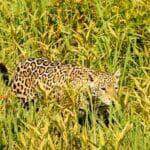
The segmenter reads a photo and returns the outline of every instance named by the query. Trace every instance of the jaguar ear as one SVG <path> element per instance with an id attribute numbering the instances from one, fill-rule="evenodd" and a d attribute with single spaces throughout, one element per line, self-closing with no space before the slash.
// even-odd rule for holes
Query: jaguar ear
<path id="1" fill-rule="evenodd" d="M 120 69 L 119 69 L 114 73 L 114 77 L 119 80 L 121 73 Z"/>

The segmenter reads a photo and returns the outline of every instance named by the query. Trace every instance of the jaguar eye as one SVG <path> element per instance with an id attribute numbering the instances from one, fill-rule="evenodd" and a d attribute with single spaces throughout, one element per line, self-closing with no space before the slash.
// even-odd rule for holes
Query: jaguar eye
<path id="1" fill-rule="evenodd" d="M 118 87 L 114 87 L 116 91 L 118 91 Z"/>
<path id="2" fill-rule="evenodd" d="M 106 91 L 106 88 L 104 87 L 102 87 L 101 90 Z"/>
<path id="3" fill-rule="evenodd" d="M 118 90 L 118 87 L 115 87 L 116 90 Z"/>

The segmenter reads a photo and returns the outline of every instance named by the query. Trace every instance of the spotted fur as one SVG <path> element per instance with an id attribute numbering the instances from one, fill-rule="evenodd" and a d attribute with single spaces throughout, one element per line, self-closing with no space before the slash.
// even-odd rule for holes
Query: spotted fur
<path id="1" fill-rule="evenodd" d="M 66 64 L 56 63 L 52 62 L 45 58 L 29 58 L 19 63 L 16 68 L 14 72 L 14 76 L 11 82 L 10 81 L 12 90 L 21 101 L 25 104 L 32 100 L 38 99 L 39 93 L 39 88 L 47 92 L 49 97 L 54 98 L 60 101 L 64 104 L 68 105 L 65 99 L 65 92 L 68 87 L 76 90 L 79 94 L 84 95 L 90 94 L 93 98 L 91 99 L 100 101 L 104 104 L 106 113 L 104 115 L 105 124 L 108 125 L 109 122 L 108 119 L 109 114 L 107 110 L 108 107 L 115 98 L 118 90 L 118 83 L 120 75 L 119 69 L 115 74 L 106 73 L 84 67 L 74 66 L 70 64 Z M 6 85 L 9 85 L 9 80 L 8 71 L 6 67 L 0 62 L 0 74 L 1 72 Z M 77 101 L 80 110 L 82 110 L 83 105 L 89 105 L 90 102 L 84 101 Z M 102 107 L 98 105 L 98 109 L 99 107 L 102 111 Z"/>
<path id="2" fill-rule="evenodd" d="M 89 88 L 91 95 L 97 98 L 100 98 L 104 104 L 109 105 L 113 99 L 114 99 L 118 89 L 118 82 L 120 73 L 117 71 L 114 75 L 107 73 L 105 73 L 87 68 L 83 67 L 75 66 L 68 64 L 54 63 L 45 58 L 31 58 L 19 63 L 16 68 L 16 70 L 14 74 L 14 78 L 12 84 L 12 90 L 16 93 L 17 97 L 26 102 L 30 100 L 35 99 L 37 95 L 37 90 L 41 84 L 43 88 L 49 92 L 49 96 L 53 96 L 58 99 L 62 99 L 63 100 L 64 89 L 69 85 L 67 84 L 71 84 L 73 88 L 81 89 L 81 87 L 85 87 L 83 88 L 82 88 L 81 92 L 85 93 L 85 89 Z"/>

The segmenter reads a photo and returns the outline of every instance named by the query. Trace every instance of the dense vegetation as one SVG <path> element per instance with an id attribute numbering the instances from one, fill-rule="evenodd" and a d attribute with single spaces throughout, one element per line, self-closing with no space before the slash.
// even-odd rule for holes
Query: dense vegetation
<path id="1" fill-rule="evenodd" d="M 57 109 L 53 109 L 54 103 L 50 102 L 38 104 L 40 108 L 39 112 L 35 112 L 36 106 L 31 107 L 28 111 L 22 108 L 15 96 L 11 91 L 1 80 L 0 85 L 0 149 L 76 149 L 81 147 L 81 149 L 119 149 L 146 150 L 150 149 L 150 65 L 150 2 L 146 0 L 69 0 L 0 0 L 0 62 L 5 63 L 9 70 L 11 78 L 13 75 L 13 71 L 20 60 L 30 57 L 46 57 L 53 61 L 60 61 L 64 63 L 69 63 L 110 72 L 115 72 L 119 67 L 121 71 L 120 88 L 118 98 L 118 102 L 116 106 L 111 108 L 110 124 L 109 128 L 102 124 L 95 122 L 96 117 L 92 113 L 92 127 L 89 128 L 88 123 L 82 128 L 78 123 L 75 111 L 68 110 L 67 116 L 63 118 Z M 115 123 L 111 123 L 112 117 Z M 72 123 L 70 124 L 70 119 L 71 117 Z"/>

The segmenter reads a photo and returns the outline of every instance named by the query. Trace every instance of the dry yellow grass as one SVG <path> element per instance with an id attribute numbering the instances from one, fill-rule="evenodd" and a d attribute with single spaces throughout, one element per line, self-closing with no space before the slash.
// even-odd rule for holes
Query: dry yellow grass
<path id="1" fill-rule="evenodd" d="M 36 107 L 33 105 L 29 111 L 24 110 L 20 105 L 13 94 L 10 89 L 0 82 L 0 96 L 6 96 L 7 99 L 0 98 L 0 149 L 21 149 L 86 149 L 130 149 L 135 150 L 139 149 L 146 150 L 150 149 L 150 114 L 150 37 L 150 21 L 149 17 L 150 13 L 149 7 L 150 3 L 146 0 L 131 1 L 127 0 L 122 1 L 112 0 L 106 0 L 102 1 L 98 0 L 75 0 L 71 1 L 67 0 L 31 0 L 0 0 L 0 62 L 4 62 L 9 69 L 10 76 L 12 77 L 14 68 L 19 61 L 25 58 L 32 57 L 48 57 L 49 59 L 98 69 L 113 72 L 119 67 L 122 73 L 120 81 L 119 101 L 117 106 L 111 108 L 110 114 L 110 121 L 115 119 L 115 124 L 111 123 L 109 128 L 95 122 L 95 114 L 91 112 L 92 123 L 92 127 L 88 128 L 88 121 L 86 126 L 82 127 L 78 124 L 75 111 L 68 111 L 67 115 L 64 119 L 61 115 L 61 111 L 58 106 L 53 109 L 54 102 L 48 101 L 46 105 L 39 103 L 40 110 L 36 113 Z"/>

